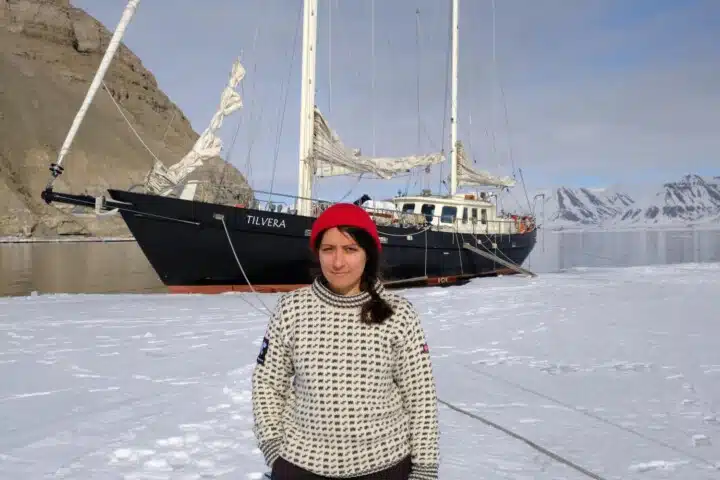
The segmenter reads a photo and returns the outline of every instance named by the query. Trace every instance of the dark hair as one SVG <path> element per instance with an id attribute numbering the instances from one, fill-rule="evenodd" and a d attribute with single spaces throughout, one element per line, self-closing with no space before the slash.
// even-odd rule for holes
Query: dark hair
<path id="1" fill-rule="evenodd" d="M 375 285 L 380 278 L 380 253 L 374 240 L 371 235 L 363 229 L 350 226 L 338 226 L 339 230 L 351 236 L 365 252 L 367 258 L 360 285 L 361 290 L 369 293 L 371 297 L 370 301 L 366 302 L 362 307 L 361 312 L 361 319 L 364 323 L 371 324 L 381 324 L 394 313 L 392 307 L 376 292 Z M 322 232 L 317 238 L 313 247 L 315 252 L 318 252 L 319 247 L 325 232 Z"/>

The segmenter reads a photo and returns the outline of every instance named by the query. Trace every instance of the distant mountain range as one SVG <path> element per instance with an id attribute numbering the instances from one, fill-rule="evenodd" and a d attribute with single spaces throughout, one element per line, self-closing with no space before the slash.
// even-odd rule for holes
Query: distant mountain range
<path id="1" fill-rule="evenodd" d="M 715 225 L 720 227 L 720 176 L 706 177 L 691 174 L 684 176 L 678 181 L 663 184 L 658 188 L 648 192 L 620 187 L 604 188 L 574 188 L 562 187 L 537 193 L 544 194 L 544 199 L 538 198 L 536 205 L 536 214 L 541 222 L 542 207 L 544 203 L 544 227 L 554 230 L 580 228 L 641 228 L 701 225 Z"/>

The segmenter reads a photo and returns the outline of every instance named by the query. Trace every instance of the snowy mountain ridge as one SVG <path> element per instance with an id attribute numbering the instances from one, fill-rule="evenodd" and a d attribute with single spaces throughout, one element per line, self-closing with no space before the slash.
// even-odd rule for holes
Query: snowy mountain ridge
<path id="1" fill-rule="evenodd" d="M 599 188 L 574 188 L 562 187 L 539 192 L 535 209 L 535 213 L 546 228 L 553 229 L 589 228 L 596 227 L 602 228 L 663 227 L 701 225 L 716 225 L 720 228 L 720 176 L 706 177 L 689 173 L 677 181 L 665 183 L 658 188 L 647 192 L 619 187 Z M 544 223 L 542 218 L 544 206 Z"/>

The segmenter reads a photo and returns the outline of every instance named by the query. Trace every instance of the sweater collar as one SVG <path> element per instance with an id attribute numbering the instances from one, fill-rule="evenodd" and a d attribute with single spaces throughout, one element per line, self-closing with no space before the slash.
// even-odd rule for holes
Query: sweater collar
<path id="1" fill-rule="evenodd" d="M 312 284 L 312 290 L 317 297 L 323 302 L 335 307 L 344 308 L 353 308 L 360 307 L 372 298 L 369 292 L 364 291 L 358 294 L 349 296 L 340 295 L 332 291 L 321 277 L 317 277 Z M 380 296 L 383 292 L 384 288 L 382 284 L 378 279 L 375 284 L 375 290 Z"/>

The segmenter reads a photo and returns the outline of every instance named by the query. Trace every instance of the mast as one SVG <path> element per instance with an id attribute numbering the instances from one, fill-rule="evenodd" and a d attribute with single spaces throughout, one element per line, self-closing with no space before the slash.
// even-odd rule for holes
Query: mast
<path id="1" fill-rule="evenodd" d="M 54 181 L 63 171 L 62 163 L 69 150 L 72 143 L 92 101 L 103 80 L 105 74 L 119 46 L 127 26 L 130 22 L 140 1 L 141 0 L 129 0 L 118 24 L 110 41 L 107 49 L 92 81 L 84 100 L 75 117 L 58 155 L 57 162 L 51 165 L 52 176 L 46 188 L 50 189 Z"/>
<path id="2" fill-rule="evenodd" d="M 301 76 L 300 134 L 299 145 L 298 193 L 297 210 L 299 215 L 311 216 L 311 209 L 312 183 L 314 174 L 313 170 L 312 153 L 314 122 L 315 92 L 316 60 L 317 28 L 317 12 L 318 0 L 304 0 L 303 41 Z"/>
<path id="3" fill-rule="evenodd" d="M 458 162 L 457 139 L 457 108 L 458 72 L 458 53 L 459 47 L 458 43 L 459 29 L 458 0 L 452 0 L 452 40 L 451 95 L 451 165 L 450 188 L 450 196 L 455 195 L 457 188 L 457 176 Z"/>

